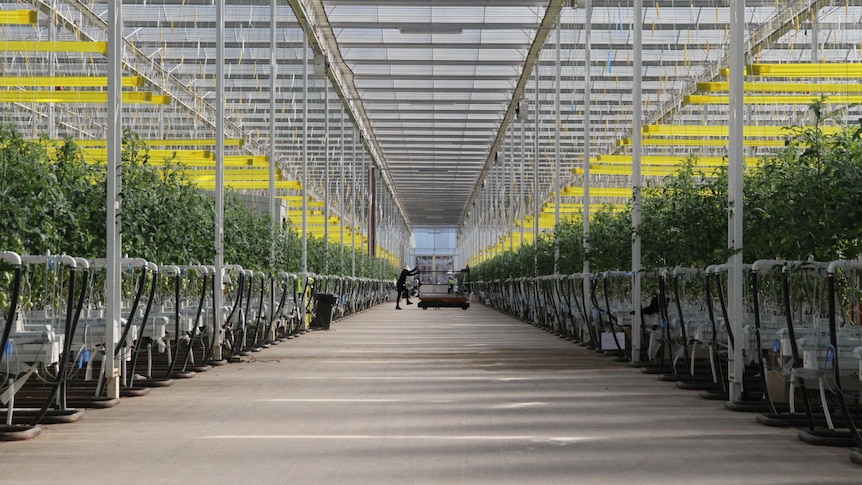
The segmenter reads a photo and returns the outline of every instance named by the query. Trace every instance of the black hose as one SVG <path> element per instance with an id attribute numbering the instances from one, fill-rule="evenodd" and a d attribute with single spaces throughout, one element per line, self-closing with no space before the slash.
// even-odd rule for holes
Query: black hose
<path id="1" fill-rule="evenodd" d="M 207 286 L 207 276 L 205 273 L 203 276 L 202 288 L 199 302 L 193 322 L 194 327 L 196 330 L 200 319 L 206 294 Z M 193 351 L 192 343 L 195 336 L 194 333 L 190 336 L 189 345 L 189 349 L 183 363 L 182 371 L 185 371 L 191 359 Z"/>
<path id="2" fill-rule="evenodd" d="M 141 345 L 144 340 L 145 331 L 151 310 L 158 284 L 158 274 L 154 273 L 152 274 L 150 291 L 142 320 L 142 322 L 138 337 L 138 341 L 135 347 L 131 360 L 132 364 L 129 373 L 129 379 L 128 386 L 132 387 L 134 383 L 135 370 L 141 349 Z M 148 375 L 148 378 L 153 377 Z"/>
<path id="3" fill-rule="evenodd" d="M 675 304 L 677 308 L 680 325 L 680 331 L 681 331 L 685 361 L 688 367 L 689 373 L 689 381 L 694 382 L 694 374 L 692 370 L 690 354 L 689 355 L 687 331 L 684 317 L 681 305 L 679 286 L 679 279 L 674 275 L 674 288 Z"/>
<path id="4" fill-rule="evenodd" d="M 660 323 L 662 327 L 662 336 L 664 343 L 667 347 L 667 351 L 662 349 L 660 364 L 664 366 L 666 354 L 671 360 L 671 368 L 674 375 L 676 374 L 676 369 L 672 362 L 673 356 L 673 346 L 670 334 L 670 323 L 667 303 L 666 280 L 665 276 L 660 276 L 658 281 L 659 293 L 659 309 Z"/>
<path id="5" fill-rule="evenodd" d="M 242 313 L 241 334 L 239 343 L 236 347 L 238 352 L 241 352 L 247 349 L 246 342 L 247 325 L 246 324 L 250 314 L 250 306 L 254 283 L 254 278 L 252 274 L 249 278 L 249 282 L 245 302 L 245 309 Z"/>
<path id="6" fill-rule="evenodd" d="M 564 328 L 564 320 L 563 315 L 565 300 L 560 289 L 559 281 L 557 277 L 554 277 L 551 282 L 552 293 L 554 296 L 554 308 L 556 317 L 555 326 L 555 331 L 562 335 L 567 335 L 567 328 Z"/>
<path id="7" fill-rule="evenodd" d="M 0 362 L 2 360 L 13 324 L 15 320 L 20 293 L 20 288 L 22 277 L 22 266 L 14 266 L 13 288 L 9 311 L 0 341 Z"/>
<path id="8" fill-rule="evenodd" d="M 169 368 L 167 372 L 166 378 L 170 378 L 174 373 L 179 352 L 180 332 L 180 291 L 181 275 L 178 271 L 175 277 L 174 308 L 174 317 L 175 323 L 174 330 L 174 337 L 175 341 L 171 352 L 172 356 Z"/>
<path id="9" fill-rule="evenodd" d="M 244 272 L 240 271 L 238 274 L 239 283 L 238 284 L 237 297 L 225 323 L 227 327 L 226 332 L 230 332 L 234 338 L 232 338 L 232 344 L 231 353 L 236 353 L 241 351 L 241 349 L 237 347 L 235 340 L 235 332 L 233 326 L 233 319 L 241 305 L 244 296 L 245 280 Z M 241 309 L 238 313 L 242 314 Z"/>
<path id="10" fill-rule="evenodd" d="M 783 273 L 782 286 L 783 298 L 789 342 L 791 348 L 792 362 L 792 370 L 803 367 L 803 361 L 799 354 L 794 328 L 790 298 L 789 273 Z M 801 392 L 809 430 L 813 431 L 815 426 L 809 398 L 804 379 L 800 379 L 799 387 Z"/>
<path id="11" fill-rule="evenodd" d="M 214 275 L 212 281 L 212 291 L 211 293 L 213 305 L 212 311 L 213 319 L 212 331 L 210 337 L 210 342 L 205 354 L 203 361 L 205 363 L 209 362 L 213 356 L 220 329 L 219 323 L 220 309 L 215 307 L 216 296 L 216 292 L 220 290 L 220 289 L 216 280 L 216 275 Z"/>
<path id="12" fill-rule="evenodd" d="M 125 328 L 123 330 L 122 334 L 114 351 L 114 357 L 117 357 L 123 349 L 131 329 L 133 320 L 142 295 L 146 280 L 147 269 L 145 265 L 141 267 L 141 272 L 135 297 L 129 313 Z"/>
<path id="13" fill-rule="evenodd" d="M 571 295 L 571 300 L 575 305 L 575 310 L 577 314 L 584 315 L 584 313 L 581 309 L 579 300 L 577 298 L 576 286 L 574 282 L 576 280 L 571 279 L 568 285 L 567 289 L 567 293 Z M 583 341 L 583 336 L 580 332 L 578 328 L 574 319 L 574 313 L 573 315 L 573 334 L 575 338 L 579 341 Z"/>
<path id="14" fill-rule="evenodd" d="M 278 308 L 279 316 L 279 320 L 283 321 L 282 319 L 286 318 L 285 311 L 284 311 L 287 299 L 288 289 L 288 285 L 285 280 L 282 284 L 282 289 L 281 296 Z M 286 332 L 289 333 L 289 327 Z M 278 329 L 275 330 L 278 331 Z"/>
<path id="15" fill-rule="evenodd" d="M 850 413 L 845 399 L 840 376 L 836 321 L 835 274 L 831 273 L 827 277 L 829 295 L 828 300 L 829 313 L 828 318 L 830 336 L 829 336 L 832 355 L 833 376 L 835 383 L 835 393 L 842 413 L 845 419 L 847 427 L 852 435 L 857 446 L 862 448 L 862 437 L 860 437 L 858 430 Z"/>
<path id="16" fill-rule="evenodd" d="M 767 380 L 766 376 L 767 372 L 766 364 L 763 356 L 761 336 L 761 324 L 759 304 L 758 273 L 755 271 L 751 271 L 751 290 L 753 294 L 753 305 L 755 328 L 756 347 L 758 364 L 760 368 L 760 380 L 762 388 L 762 393 L 767 402 L 772 413 L 777 414 L 777 410 L 768 390 Z"/>
<path id="17" fill-rule="evenodd" d="M 564 301 L 569 315 L 572 315 L 571 306 L 571 297 L 568 291 L 564 288 L 564 284 L 560 284 L 560 293 Z M 569 325 L 565 325 L 565 331 L 567 337 L 574 337 L 574 324 L 570 330 Z"/>
<path id="18" fill-rule="evenodd" d="M 560 293 L 557 279 L 555 276 L 550 283 L 550 291 L 553 296 L 552 300 L 555 318 L 554 326 L 553 330 L 557 333 L 562 335 L 566 334 L 563 328 L 562 307 L 563 299 Z"/>
<path id="19" fill-rule="evenodd" d="M 275 279 L 271 274 L 269 277 L 270 286 L 269 291 L 269 307 L 270 309 L 264 333 L 264 343 L 272 342 L 269 339 L 272 334 L 273 324 L 276 315 L 275 298 Z"/>
<path id="20" fill-rule="evenodd" d="M 616 332 L 614 327 L 614 323 L 616 319 L 612 313 L 610 306 L 608 292 L 607 282 L 607 278 L 603 278 L 603 288 L 605 304 L 608 316 L 609 323 L 611 324 L 611 331 L 613 338 L 615 344 L 618 350 L 629 360 L 631 360 L 631 356 L 626 350 L 620 343 L 617 337 Z M 621 330 L 622 326 L 617 325 Z"/>
<path id="21" fill-rule="evenodd" d="M 307 276 L 306 275 L 305 285 L 303 291 L 303 296 L 304 308 L 303 319 L 302 323 L 304 324 L 305 316 L 309 314 L 313 314 L 314 310 L 314 301 L 312 297 L 315 292 L 315 280 Z M 311 307 L 309 309 L 309 303 L 311 303 Z M 308 302 L 306 299 L 307 296 Z"/>
<path id="22" fill-rule="evenodd" d="M 586 306 L 586 302 L 583 293 L 583 280 L 580 285 L 575 284 L 573 294 L 576 304 L 584 320 L 590 344 L 595 345 L 595 341 L 593 337 L 590 322 L 590 320 Z M 583 334 L 581 334 L 580 338 L 582 342 L 585 340 Z"/>
<path id="23" fill-rule="evenodd" d="M 302 317 L 304 319 L 304 309 L 301 314 L 299 298 L 299 278 L 294 276 L 293 283 L 293 295 L 294 307 L 296 311 L 296 319 L 293 320 L 291 324 L 291 329 L 290 333 L 293 334 L 298 333 L 300 326 Z"/>
<path id="24" fill-rule="evenodd" d="M 718 349 L 718 331 L 716 326 L 711 287 L 711 279 L 708 274 L 704 279 L 707 309 L 712 331 L 711 348 L 714 358 L 714 363 L 713 368 L 718 372 L 718 381 L 722 392 L 727 392 L 727 383 L 724 377 L 722 366 L 722 362 L 721 355 Z"/>
<path id="25" fill-rule="evenodd" d="M 597 302 L 596 292 L 598 287 L 598 281 L 594 277 L 590 277 L 589 284 L 589 301 L 592 309 L 591 313 L 594 313 L 598 319 L 597 325 L 589 325 L 588 327 L 591 332 L 591 339 L 595 347 L 601 349 L 601 336 L 597 331 L 604 328 L 604 321 L 602 317 L 601 309 Z"/>
<path id="26" fill-rule="evenodd" d="M 57 380 L 53 383 L 52 388 L 38 413 L 33 418 L 31 422 L 31 426 L 37 425 L 44 417 L 49 407 L 51 402 L 55 397 L 59 397 L 58 403 L 61 410 L 66 410 L 65 381 L 66 383 L 66 368 L 69 362 L 71 354 L 72 336 L 81 312 L 86 293 L 86 284 L 88 273 L 84 273 L 84 281 L 78 301 L 77 308 L 74 303 L 75 283 L 75 277 L 76 271 L 70 270 L 69 291 L 67 301 L 67 308 L 65 330 L 67 337 L 64 341 L 64 349 L 59 361 L 59 366 L 57 376 Z"/>
<path id="27" fill-rule="evenodd" d="M 264 297 L 265 293 L 265 277 L 263 274 L 261 277 L 260 291 L 259 304 L 256 318 L 254 328 L 254 335 L 252 339 L 252 346 L 255 347 L 259 346 L 261 343 L 258 339 L 260 335 L 260 325 L 261 319 L 263 315 Z"/>
<path id="28" fill-rule="evenodd" d="M 243 272 L 239 272 L 238 277 L 239 282 L 238 283 L 237 299 L 236 299 L 229 315 L 227 316 L 226 323 L 230 324 L 242 300 L 243 293 L 244 289 L 244 280 L 245 280 Z M 214 287 L 215 285 L 215 277 L 214 279 Z"/>
<path id="29" fill-rule="evenodd" d="M 735 347 L 735 340 L 729 319 L 720 274 L 716 272 L 714 275 L 716 279 L 718 297 L 724 321 L 724 325 L 728 336 L 729 350 L 731 353 Z"/>
<path id="30" fill-rule="evenodd" d="M 75 311 L 75 315 L 73 319 L 70 331 L 70 335 L 75 335 L 79 321 L 88 292 L 88 285 L 90 278 L 90 272 L 88 271 L 83 273 L 83 278 L 81 284 L 81 291 L 78 298 L 78 302 Z M 71 343 L 69 343 L 65 351 L 67 355 L 72 356 Z M 69 376 L 64 375 L 63 387 L 65 388 L 65 381 Z M 65 340 L 64 345 L 65 347 Z"/>

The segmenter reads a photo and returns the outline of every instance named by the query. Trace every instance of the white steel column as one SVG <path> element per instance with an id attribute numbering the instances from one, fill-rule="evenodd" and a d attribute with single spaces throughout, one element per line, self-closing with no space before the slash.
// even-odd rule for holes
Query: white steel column
<path id="1" fill-rule="evenodd" d="M 517 212 L 515 209 L 515 165 L 514 140 L 512 122 L 506 130 L 508 130 L 508 140 L 509 142 L 508 155 L 510 178 L 510 186 L 508 202 L 510 219 L 508 223 L 510 227 L 509 234 L 509 250 L 513 252 L 514 248 L 515 230 L 512 226 L 514 223 L 517 216 Z"/>
<path id="2" fill-rule="evenodd" d="M 526 121 L 527 113 L 522 111 L 526 109 L 526 100 L 521 105 L 522 112 L 520 114 L 519 118 L 521 130 L 520 135 L 520 196 L 519 213 L 521 214 L 520 221 L 520 246 L 523 247 L 525 238 L 525 220 L 526 210 L 525 187 L 525 180 L 526 150 L 525 143 Z"/>
<path id="3" fill-rule="evenodd" d="M 269 137 L 270 141 L 269 152 L 269 203 L 271 220 L 270 237 L 270 269 L 275 270 L 275 240 L 280 219 L 277 214 L 276 203 L 276 185 L 275 181 L 276 163 L 276 101 L 275 97 L 277 74 L 277 0 L 271 0 L 270 13 L 270 89 L 269 112 Z"/>
<path id="4" fill-rule="evenodd" d="M 560 206 L 561 200 L 560 193 L 561 189 L 560 178 L 560 166 L 561 150 L 560 146 L 561 112 L 560 106 L 561 88 L 561 37 L 561 15 L 557 17 L 556 32 L 555 85 L 555 115 L 556 119 L 554 124 L 555 128 L 554 194 L 554 202 L 555 206 L 554 217 L 555 224 L 554 239 L 554 274 L 559 274 L 560 246 L 557 231 L 560 221 Z"/>
<path id="5" fill-rule="evenodd" d="M 356 220 L 356 204 L 357 200 L 356 193 L 356 176 L 355 169 L 357 153 L 357 144 L 359 144 L 361 139 L 357 140 L 356 134 L 359 131 L 354 131 L 352 147 L 352 158 L 350 166 L 351 180 L 351 199 L 350 203 L 351 211 L 351 215 L 350 219 L 351 223 L 351 276 L 355 278 L 356 263 L 355 259 L 356 247 L 356 231 L 357 227 Z"/>
<path id="6" fill-rule="evenodd" d="M 122 89 L 121 84 L 123 39 L 122 2 L 108 2 L 108 119 L 107 145 L 108 149 L 107 177 L 106 262 L 106 280 L 105 284 L 106 302 L 105 362 L 104 369 L 108 397 L 114 399 L 119 398 L 119 364 L 115 350 L 118 343 L 116 339 L 121 323 L 121 273 L 120 260 L 122 248 L 122 232 L 118 216 L 121 212 L 122 171 L 121 166 L 122 122 Z"/>
<path id="7" fill-rule="evenodd" d="M 539 191 L 539 143 L 540 121 L 540 104 L 539 95 L 540 73 L 540 63 L 537 62 L 534 68 L 535 86 L 534 84 L 535 106 L 535 112 L 533 142 L 533 152 L 534 156 L 533 173 L 533 215 L 534 213 L 533 228 L 534 233 L 533 242 L 533 250 L 534 276 L 538 276 L 538 251 L 539 229 L 540 202 Z"/>
<path id="8" fill-rule="evenodd" d="M 642 54 L 643 0 L 634 0 L 633 15 L 634 30 L 633 39 L 633 102 L 632 155 L 633 159 L 632 178 L 632 266 L 633 279 L 632 306 L 634 310 L 632 329 L 632 362 L 639 362 L 642 337 L 641 314 L 641 237 L 640 233 L 641 221 L 641 188 L 642 184 L 641 165 L 642 137 Z"/>
<path id="9" fill-rule="evenodd" d="M 324 98 L 323 102 L 324 108 L 324 192 L 324 249 L 323 274 L 329 274 L 329 195 L 330 173 L 329 130 L 329 110 L 328 106 L 329 98 L 329 88 L 326 81 L 326 77 L 324 77 Z"/>
<path id="10" fill-rule="evenodd" d="M 584 180 L 583 184 L 584 198 L 583 223 L 583 264 L 584 302 L 590 302 L 590 260 L 590 238 L 589 234 L 590 212 L 590 169 L 591 147 L 591 44 L 590 38 L 592 9 L 591 0 L 585 0 L 584 55 L 584 114 L 583 118 L 584 128 Z"/>
<path id="11" fill-rule="evenodd" d="M 366 175 L 367 187 L 367 192 L 365 201 L 367 205 L 365 208 L 367 233 L 367 246 L 366 251 L 368 255 L 372 257 L 376 255 L 376 216 L 375 212 L 376 198 L 376 194 L 375 173 L 373 164 L 369 153 L 368 168 L 363 163 L 363 171 Z"/>
<path id="12" fill-rule="evenodd" d="M 733 252 L 728 261 L 728 301 L 730 322 L 735 344 L 729 359 L 729 401 L 737 401 L 741 398 L 744 372 L 742 328 L 743 324 L 743 287 L 744 283 L 742 247 L 743 247 L 743 144 L 743 98 L 744 66 L 745 4 L 744 0 L 730 0 L 729 50 L 730 82 L 729 91 L 729 138 L 728 153 L 729 157 L 728 188 L 729 207 L 728 234 L 728 248 Z"/>
<path id="13" fill-rule="evenodd" d="M 308 120 L 308 94 L 309 72 L 308 64 L 309 58 L 308 33 L 303 33 L 303 110 L 302 133 L 302 168 L 301 181 L 302 185 L 301 192 L 302 197 L 301 204 L 302 209 L 301 226 L 301 258 L 300 273 L 308 273 L 307 258 L 307 234 L 308 224 L 307 215 L 308 205 L 307 201 L 308 195 L 307 184 L 308 186 L 308 137 L 309 133 Z"/>
<path id="14" fill-rule="evenodd" d="M 346 221 L 346 212 L 345 201 L 346 197 L 345 178 L 344 174 L 345 170 L 345 164 L 344 160 L 345 152 L 345 133 L 344 129 L 345 115 L 345 111 L 343 107 L 340 113 L 340 159 L 339 164 L 340 180 L 339 189 L 340 211 L 339 219 L 340 221 L 340 261 L 339 274 L 343 274 L 344 268 L 344 258 L 345 238 L 344 229 Z"/>
<path id="15" fill-rule="evenodd" d="M 224 2 L 216 2 L 216 72 L 215 87 L 216 91 L 215 150 L 215 157 L 216 165 L 215 169 L 216 183 L 214 192 L 215 204 L 215 269 L 214 282 L 215 288 L 213 300 L 213 328 L 211 334 L 215 344 L 213 355 L 213 360 L 222 360 L 221 345 L 222 341 L 221 330 L 221 309 L 224 301 L 222 287 L 224 279 L 224 197 L 225 115 L 224 93 L 225 89 L 224 77 L 225 45 L 224 35 L 225 13 Z"/>
<path id="16" fill-rule="evenodd" d="M 48 127 L 47 131 L 49 139 L 56 140 L 58 135 L 56 128 L 55 111 L 55 103 L 48 103 L 47 109 L 48 113 Z M 55 21 L 53 16 L 48 18 L 49 40 L 52 42 L 56 41 L 56 34 L 59 27 Z M 48 76 L 53 78 L 55 75 L 55 65 L 57 61 L 57 52 L 52 52 L 48 54 L 49 63 L 48 68 Z M 52 0 L 51 12 L 57 12 L 57 0 Z"/>

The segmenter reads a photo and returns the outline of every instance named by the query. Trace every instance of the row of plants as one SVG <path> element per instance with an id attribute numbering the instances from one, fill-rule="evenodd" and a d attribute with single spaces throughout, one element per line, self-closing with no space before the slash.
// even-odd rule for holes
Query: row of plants
<path id="1" fill-rule="evenodd" d="M 828 261 L 842 258 L 853 259 L 862 253 L 862 122 L 852 125 L 839 124 L 842 129 L 834 134 L 823 134 L 824 102 L 820 99 L 810 105 L 815 121 L 811 127 L 788 127 L 784 148 L 745 171 L 743 184 L 744 212 L 743 258 L 747 262 L 768 258 Z M 728 175 L 726 167 L 707 172 L 698 166 L 696 155 L 681 161 L 676 173 L 644 188 L 641 206 L 642 265 L 647 268 L 684 266 L 699 267 L 725 262 L 731 253 L 727 248 L 728 200 Z M 560 222 L 553 232 L 541 235 L 535 244 L 504 253 L 475 267 L 474 278 L 488 280 L 550 274 L 554 272 L 554 244 L 560 245 L 559 272 L 563 274 L 582 272 L 584 263 L 583 220 L 579 215 Z M 607 206 L 598 210 L 590 220 L 588 259 L 592 272 L 631 269 L 632 208 L 630 204 L 624 211 L 616 212 Z"/>
<path id="2" fill-rule="evenodd" d="M 106 225 L 107 172 L 104 166 L 95 166 L 86 162 L 81 149 L 70 139 L 58 143 L 47 140 L 36 142 L 25 140 L 14 125 L 0 124 L 0 249 L 25 254 L 67 254 L 88 258 L 105 257 Z M 121 208 L 122 253 L 160 264 L 212 264 L 214 257 L 214 202 L 212 195 L 191 184 L 181 160 L 173 159 L 153 164 L 147 147 L 135 133 L 128 131 L 123 136 Z M 254 270 L 296 272 L 300 270 L 301 244 L 299 232 L 287 221 L 271 234 L 271 216 L 250 209 L 228 191 L 224 211 L 224 261 Z M 307 243 L 308 272 L 350 275 L 355 260 L 356 276 L 391 280 L 399 271 L 390 262 L 372 257 L 363 251 L 309 236 Z M 270 261 L 270 245 L 275 244 L 275 261 Z"/>

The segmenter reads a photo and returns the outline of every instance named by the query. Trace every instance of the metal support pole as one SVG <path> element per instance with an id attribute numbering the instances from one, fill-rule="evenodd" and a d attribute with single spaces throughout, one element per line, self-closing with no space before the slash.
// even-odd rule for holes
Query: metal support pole
<path id="1" fill-rule="evenodd" d="M 118 343 L 115 338 L 121 325 L 121 275 L 120 260 L 122 248 L 121 221 L 118 216 L 121 212 L 122 171 L 121 166 L 122 122 L 122 89 L 121 84 L 123 39 L 122 2 L 109 2 L 108 9 L 108 115 L 109 119 L 107 136 L 108 158 L 106 239 L 106 280 L 105 284 L 106 304 L 105 360 L 105 379 L 107 386 L 107 397 L 114 399 L 119 398 L 119 362 L 115 355 L 115 350 Z"/>
<path id="2" fill-rule="evenodd" d="M 539 191 L 539 148 L 540 116 L 539 83 L 540 85 L 540 64 L 537 62 L 534 72 L 535 115 L 534 122 L 533 145 L 534 162 L 533 167 L 533 230 L 534 234 L 533 241 L 533 250 L 534 276 L 538 276 L 538 253 L 539 231 L 539 224 L 541 203 Z"/>
<path id="3" fill-rule="evenodd" d="M 215 139 L 216 143 L 215 154 L 216 163 L 215 208 L 215 269 L 214 282 L 215 288 L 213 302 L 213 328 L 211 334 L 214 347 L 213 360 L 222 360 L 221 349 L 222 340 L 221 331 L 221 309 L 224 301 L 222 289 L 224 277 L 224 212 L 225 198 L 224 189 L 225 123 L 224 84 L 225 44 L 224 32 L 225 20 L 225 9 L 224 2 L 216 2 L 216 9 L 216 114 Z"/>
<path id="4" fill-rule="evenodd" d="M 590 212 L 590 169 L 591 147 L 591 40 L 591 27 L 592 7 L 591 0 L 585 0 L 585 28 L 584 35 L 585 43 L 584 52 L 585 56 L 584 79 L 584 113 L 583 117 L 584 129 L 584 178 L 583 187 L 584 191 L 583 232 L 583 268 L 582 272 L 585 276 L 583 280 L 584 300 L 585 304 L 590 301 L 590 276 L 590 241 L 589 234 Z"/>
<path id="5" fill-rule="evenodd" d="M 340 180 L 339 189 L 340 211 L 340 259 L 339 274 L 343 274 L 345 265 L 344 260 L 345 236 L 344 232 L 346 220 L 346 212 L 345 201 L 346 197 L 345 178 L 344 174 L 345 170 L 345 164 L 344 160 L 345 152 L 345 109 L 342 107 L 340 118 L 340 137 L 341 141 L 340 148 L 340 157 L 339 166 Z"/>
<path id="6" fill-rule="evenodd" d="M 643 0 L 634 0 L 633 13 L 634 30 L 633 37 L 633 105 L 632 152 L 633 160 L 632 183 L 632 272 L 633 276 L 632 307 L 634 311 L 632 330 L 632 362 L 639 362 L 642 342 L 641 309 L 641 237 L 640 233 L 641 221 L 641 192 L 642 180 L 641 169 L 642 135 L 642 60 Z"/>
<path id="7" fill-rule="evenodd" d="M 268 120 L 269 126 L 269 203 L 271 220 L 270 235 L 270 269 L 274 270 L 276 265 L 275 258 L 275 240 L 278 233 L 277 229 L 280 221 L 276 206 L 276 178 L 275 174 L 277 165 L 276 150 L 276 100 L 275 96 L 277 80 L 277 0 L 271 0 L 270 10 L 270 84 L 269 115 Z"/>
<path id="8" fill-rule="evenodd" d="M 743 130 L 744 103 L 743 98 L 743 71 L 745 63 L 744 52 L 745 0 L 730 0 L 729 50 L 730 82 L 729 91 L 729 139 L 728 152 L 729 158 L 728 185 L 729 210 L 728 231 L 728 246 L 733 255 L 728 259 L 728 301 L 731 329 L 736 343 L 729 358 L 729 401 L 738 401 L 742 394 L 744 369 L 742 337 L 743 317 L 743 287 L 744 283 L 742 247 L 743 243 L 743 165 L 744 161 Z"/>
<path id="9" fill-rule="evenodd" d="M 521 129 L 520 136 L 520 196 L 519 211 L 521 215 L 520 220 L 520 246 L 523 247 L 525 242 L 525 220 L 526 211 L 525 188 L 525 180 L 526 150 L 525 142 L 526 124 L 526 113 L 522 113 L 520 117 L 520 125 Z M 521 107 L 526 110 L 526 102 L 523 102 Z"/>
<path id="10" fill-rule="evenodd" d="M 356 247 L 356 232 L 357 228 L 356 219 L 356 205 L 357 201 L 356 192 L 356 174 L 355 169 L 357 153 L 357 144 L 361 143 L 361 140 L 356 140 L 354 135 L 352 150 L 352 156 L 350 172 L 351 174 L 351 191 L 352 199 L 350 204 L 351 210 L 351 257 L 351 276 L 356 277 L 356 263 L 355 259 Z"/>
<path id="11" fill-rule="evenodd" d="M 49 103 L 47 107 L 48 113 L 48 127 L 47 131 L 49 139 L 56 140 L 58 136 L 56 128 L 55 111 L 55 107 L 54 103 Z M 55 75 L 55 65 L 57 61 L 57 52 L 52 52 L 48 54 L 49 61 L 48 72 L 48 76 L 53 78 Z M 49 17 L 49 41 L 54 42 L 56 38 L 57 31 L 59 27 L 54 21 L 54 17 Z M 57 11 L 57 0 L 52 0 L 52 13 Z"/>
<path id="12" fill-rule="evenodd" d="M 329 98 L 329 86 L 327 85 L 326 78 L 324 78 L 324 98 L 323 102 L 324 108 L 324 192 L 324 238 L 323 243 L 324 247 L 323 262 L 323 274 L 329 274 L 329 194 L 330 176 L 329 127 L 329 110 L 328 106 Z"/>
<path id="13" fill-rule="evenodd" d="M 554 274 L 559 274 L 560 246 L 556 230 L 559 226 L 560 222 L 560 206 L 561 200 L 560 193 L 561 189 L 560 178 L 560 160 L 561 156 L 560 139 L 560 132 L 561 110 L 560 106 L 561 88 L 561 36 L 561 19 L 559 16 L 556 23 L 556 48 L 555 97 L 554 99 L 556 120 L 555 121 L 555 149 L 554 172 L 554 201 L 555 205 L 554 218 L 555 223 L 554 242 Z"/>
<path id="14" fill-rule="evenodd" d="M 367 233 L 368 237 L 367 250 L 367 254 L 373 258 L 376 254 L 376 197 L 375 169 L 369 158 L 367 170 L 367 181 L 368 185 L 367 202 Z"/>
<path id="15" fill-rule="evenodd" d="M 510 228 L 509 245 L 509 250 L 514 251 L 515 230 L 513 226 L 517 213 L 515 206 L 515 166 L 514 139 L 512 126 L 511 122 L 508 128 L 509 137 L 508 138 L 509 144 L 508 151 L 508 155 L 510 178 L 510 186 L 508 202 L 509 208 L 509 224 Z"/>
<path id="16" fill-rule="evenodd" d="M 302 168 L 301 181 L 302 185 L 301 192 L 302 197 L 301 238 L 301 258 L 300 273 L 308 273 L 307 249 L 308 211 L 308 139 L 309 137 L 308 114 L 309 53 L 308 38 L 309 33 L 303 33 L 303 81 L 302 100 L 303 104 L 302 139 Z"/>

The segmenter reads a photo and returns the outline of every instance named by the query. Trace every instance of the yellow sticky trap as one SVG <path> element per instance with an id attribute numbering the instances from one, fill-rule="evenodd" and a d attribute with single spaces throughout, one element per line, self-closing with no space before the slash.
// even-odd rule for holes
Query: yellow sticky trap
<path id="1" fill-rule="evenodd" d="M 58 52 L 99 53 L 105 55 L 107 54 L 107 42 L 101 41 L 0 41 L 0 51 L 9 52 Z"/>
<path id="2" fill-rule="evenodd" d="M 68 91 L 44 90 L 40 91 L 22 90 L 9 90 L 7 91 L 0 91 L 0 102 L 35 103 L 71 103 L 94 104 L 102 104 L 107 103 L 107 91 Z M 152 93 L 148 92 L 123 92 L 121 101 L 125 104 L 143 104 L 150 103 L 152 99 Z"/>
<path id="3" fill-rule="evenodd" d="M 765 104 L 791 105 L 796 104 L 807 104 L 820 99 L 821 94 L 807 94 L 803 95 L 776 95 L 772 96 L 752 95 L 745 95 L 742 101 L 746 104 L 766 105 Z M 689 104 L 722 104 L 727 105 L 729 102 L 729 96 L 720 96 L 690 95 L 685 97 L 685 102 Z M 862 96 L 856 95 L 831 95 L 824 99 L 824 104 L 857 104 L 862 103 Z"/>
<path id="4" fill-rule="evenodd" d="M 0 24 L 13 25 L 36 25 L 38 20 L 38 13 L 34 10 L 5 10 L 0 12 Z"/>
<path id="5" fill-rule="evenodd" d="M 5 87 L 69 87 L 73 88 L 82 87 L 107 87 L 107 76 L 4 76 L 0 78 L 0 86 Z M 121 83 L 123 87 L 132 87 L 139 88 L 144 86 L 144 78 L 141 76 L 123 76 Z"/>

